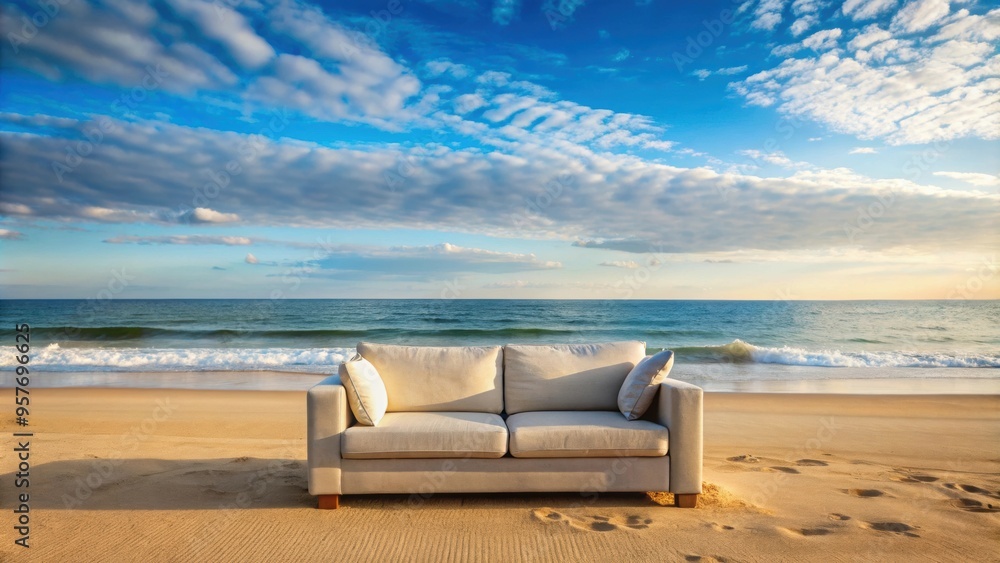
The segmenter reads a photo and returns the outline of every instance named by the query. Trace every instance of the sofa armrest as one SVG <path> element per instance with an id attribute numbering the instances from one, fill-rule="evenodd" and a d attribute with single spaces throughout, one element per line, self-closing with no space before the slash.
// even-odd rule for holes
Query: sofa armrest
<path id="1" fill-rule="evenodd" d="M 341 473 L 341 437 L 343 432 L 355 422 L 354 418 L 347 401 L 346 392 L 341 383 L 339 375 L 332 375 L 320 381 L 307 392 L 307 445 L 309 493 L 315 495 L 325 495 L 342 494 Z"/>
<path id="2" fill-rule="evenodd" d="M 669 459 L 670 475 L 669 484 L 670 492 L 677 494 L 689 494 L 702 493 L 703 443 L 703 391 L 700 387 L 684 382 L 668 378 L 661 383 L 658 395 L 658 408 L 657 419 L 660 424 L 667 427 L 669 431 Z"/>

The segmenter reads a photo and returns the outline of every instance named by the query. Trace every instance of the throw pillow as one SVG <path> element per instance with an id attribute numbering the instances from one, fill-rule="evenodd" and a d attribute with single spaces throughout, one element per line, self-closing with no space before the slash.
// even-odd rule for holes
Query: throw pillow
<path id="1" fill-rule="evenodd" d="M 345 389 L 352 412 L 360 424 L 372 426 L 376 426 L 385 414 L 388 403 L 387 393 L 384 384 L 375 367 L 366 359 L 357 356 L 350 361 L 342 363 L 339 370 L 340 377 Z"/>
<path id="2" fill-rule="evenodd" d="M 673 365 L 674 356 L 672 351 L 666 350 L 651 356 L 647 356 L 632 369 L 624 381 L 618 396 L 618 406 L 623 415 L 629 420 L 637 420 L 643 415 L 652 403 L 659 385 L 668 375 Z"/>

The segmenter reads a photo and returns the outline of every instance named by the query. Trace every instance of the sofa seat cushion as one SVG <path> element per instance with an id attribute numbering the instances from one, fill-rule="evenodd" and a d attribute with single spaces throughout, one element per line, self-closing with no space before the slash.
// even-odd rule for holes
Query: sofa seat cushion
<path id="1" fill-rule="evenodd" d="M 348 459 L 448 458 L 501 458 L 507 451 L 508 432 L 503 420 L 499 415 L 488 413 L 450 412 L 404 412 L 385 414 L 378 426 L 354 425 L 344 432 L 341 445 L 343 458 Z"/>
<path id="2" fill-rule="evenodd" d="M 617 411 L 540 411 L 519 413 L 510 416 L 506 421 L 510 434 L 510 452 L 513 457 L 524 458 L 595 457 L 617 457 L 624 456 L 641 457 L 663 456 L 667 454 L 668 438 L 668 428 L 646 420 L 628 421 Z"/>

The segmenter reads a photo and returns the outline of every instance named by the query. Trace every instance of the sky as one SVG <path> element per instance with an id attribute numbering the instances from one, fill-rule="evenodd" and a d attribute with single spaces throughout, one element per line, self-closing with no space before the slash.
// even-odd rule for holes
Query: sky
<path id="1" fill-rule="evenodd" d="M 724 0 L 700 2 L 561 0 L 392 0 L 317 2 L 298 0 L 55 0 L 3 3 L 0 29 L 0 298 L 568 298 L 591 299 L 1000 299 L 1000 7 L 994 2 L 930 0 Z"/>

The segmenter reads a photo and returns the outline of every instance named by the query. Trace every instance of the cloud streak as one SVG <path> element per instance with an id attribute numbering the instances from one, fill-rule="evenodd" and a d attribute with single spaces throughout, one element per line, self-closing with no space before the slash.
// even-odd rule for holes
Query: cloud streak
<path id="1" fill-rule="evenodd" d="M 800 169 L 788 178 L 770 178 L 653 163 L 631 156 L 596 152 L 571 143 L 552 147 L 530 143 L 501 149 L 371 146 L 364 149 L 305 147 L 299 142 L 264 142 L 257 157 L 211 201 L 218 215 L 240 217 L 241 224 L 335 228 L 412 228 L 568 240 L 604 240 L 580 246 L 662 252 L 827 248 L 858 244 L 874 250 L 904 246 L 923 250 L 992 248 L 991 232 L 1000 195 L 945 190 L 900 179 L 875 179 L 844 170 Z M 76 129 L 65 130 L 65 136 L 0 132 L 3 148 L 0 182 L 25 188 L 5 195 L 8 205 L 30 209 L 34 218 L 113 222 L 177 223 L 177 209 L 190 200 L 193 187 L 202 186 L 206 170 L 219 170 L 242 140 L 240 135 L 161 123 L 119 122 L 101 147 L 78 167 L 64 186 L 38 175 L 63 154 L 67 138 L 75 138 Z M 893 207 L 855 243 L 846 239 L 844 226 L 856 223 L 859 211 L 888 192 L 894 195 Z M 400 160 L 418 163 L 397 186 L 386 185 L 385 173 L 397 170 Z M 536 205 L 547 183 L 560 187 L 559 195 L 543 209 Z M 205 169 L 175 166 L 177 162 L 204 162 Z"/>

